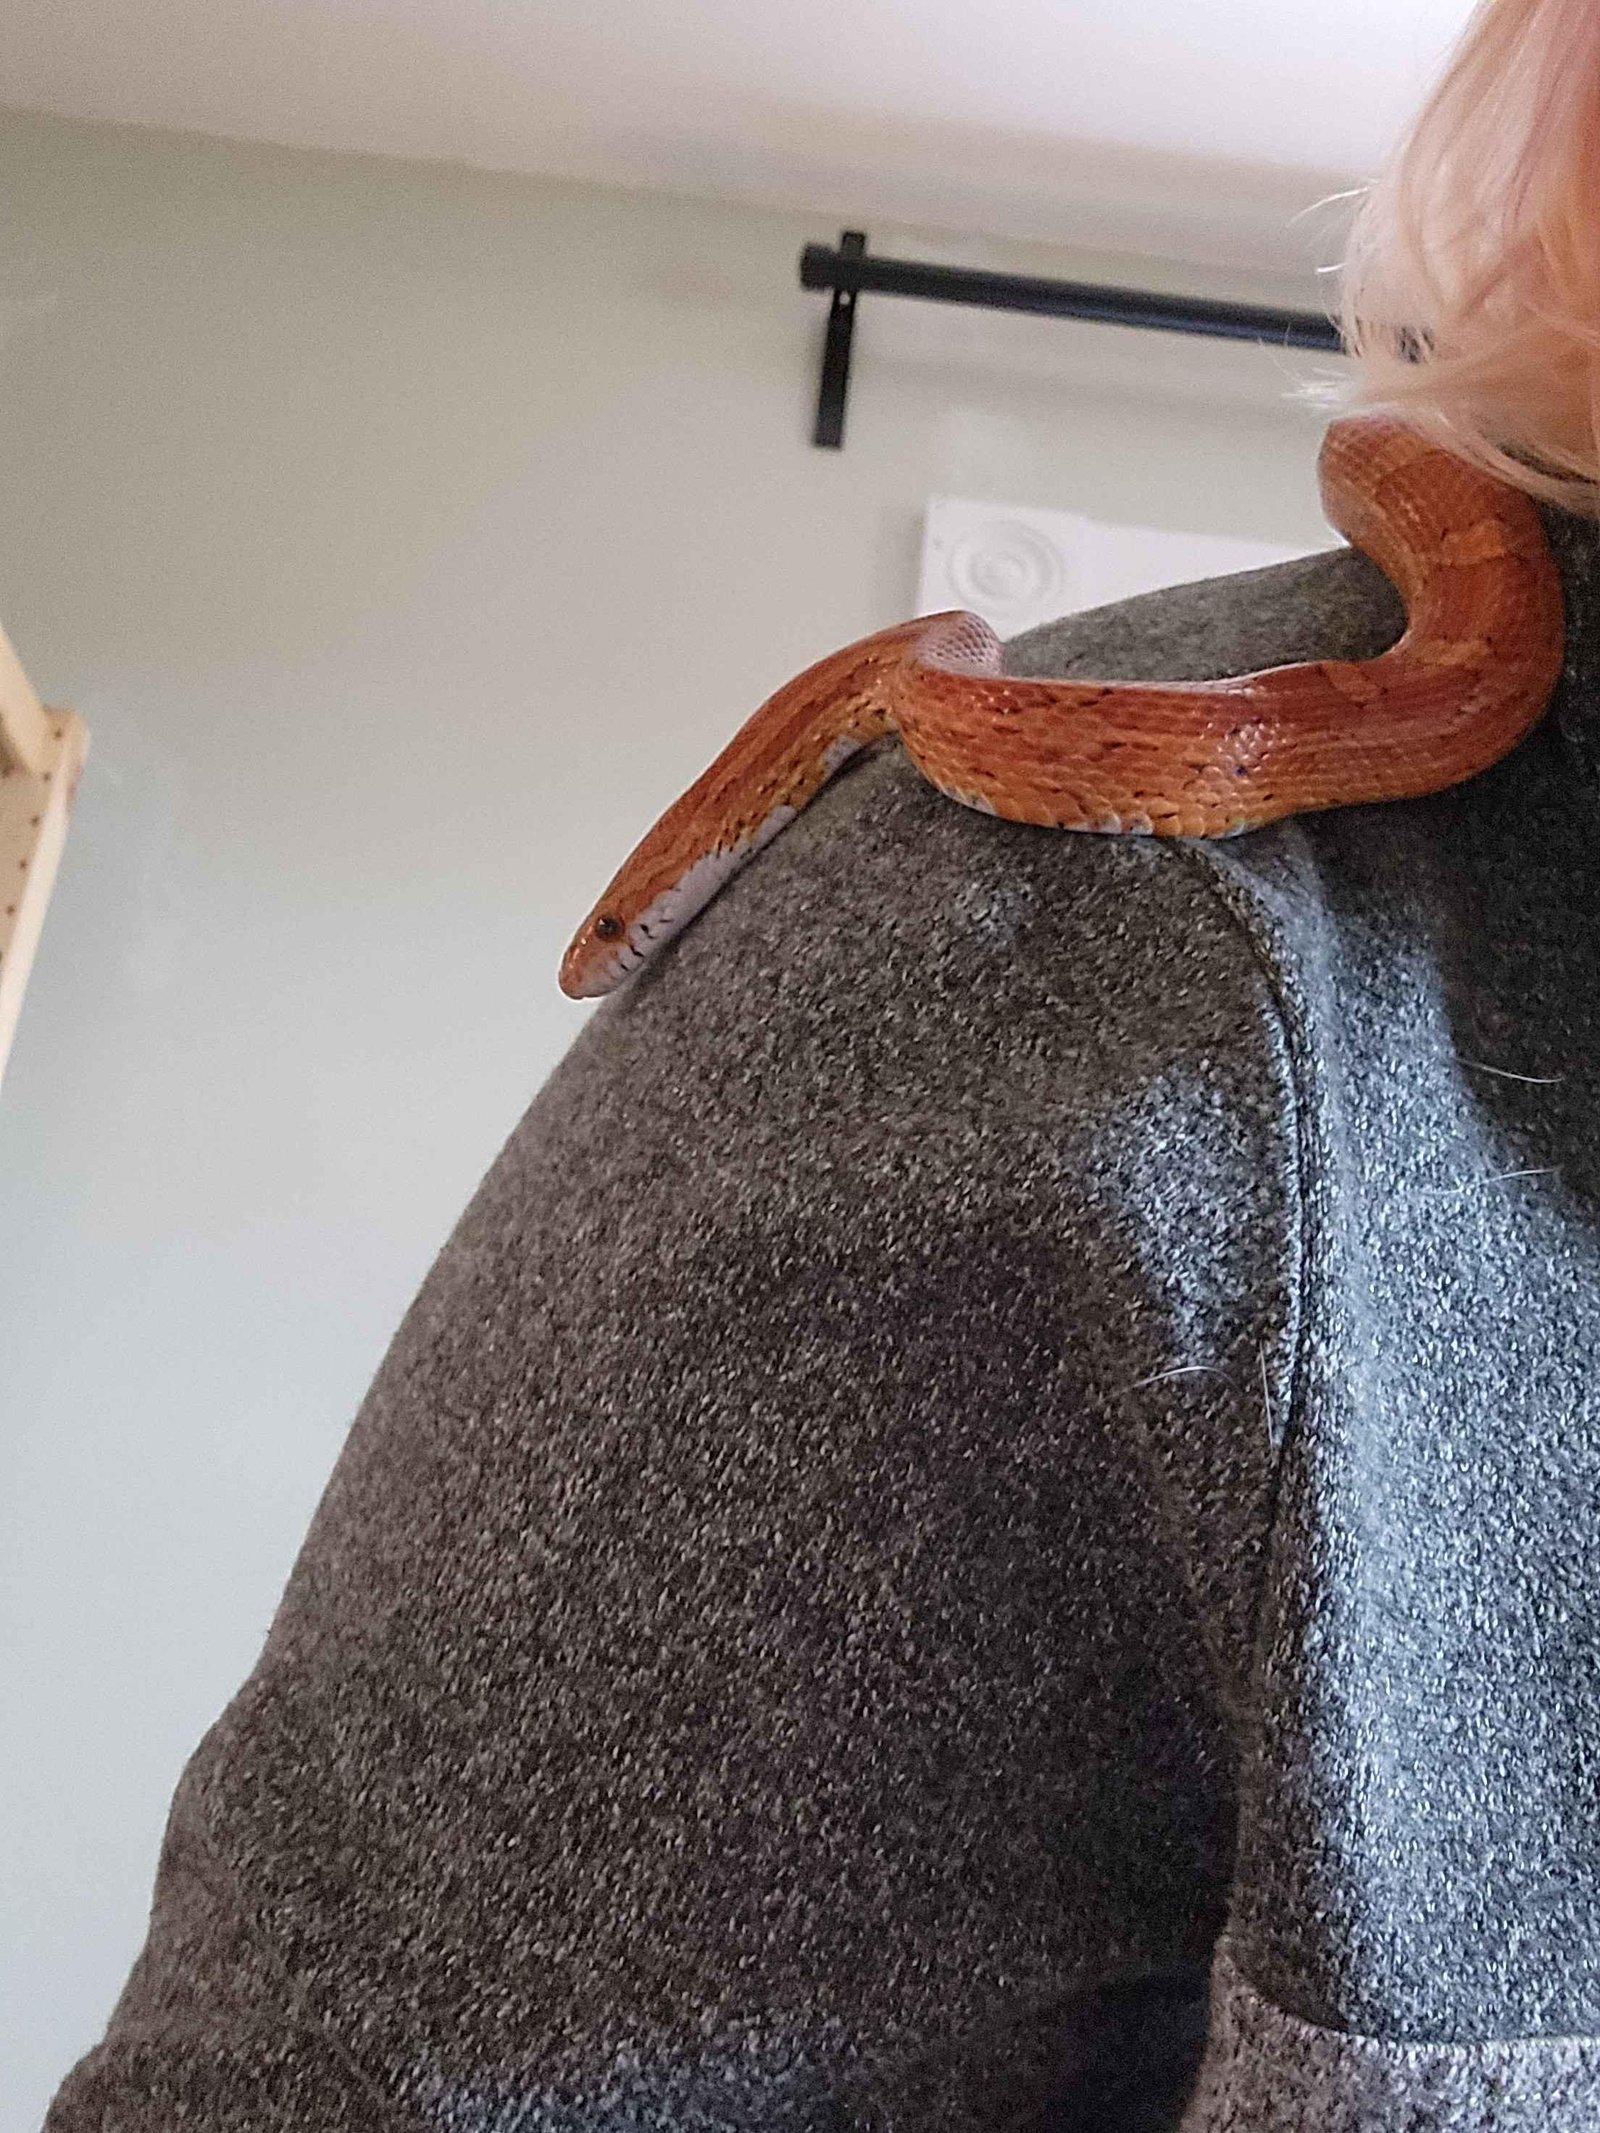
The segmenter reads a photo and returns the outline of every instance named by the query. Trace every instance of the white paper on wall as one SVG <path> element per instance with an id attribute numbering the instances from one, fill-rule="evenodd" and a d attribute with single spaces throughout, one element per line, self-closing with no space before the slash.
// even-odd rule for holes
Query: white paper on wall
<path id="1" fill-rule="evenodd" d="M 933 495 L 926 508 L 917 613 L 963 608 L 979 613 L 1003 639 L 1062 615 L 1166 586 L 1249 569 L 1311 553 L 1311 549 L 1277 543 L 1100 521 L 1067 511 Z"/>

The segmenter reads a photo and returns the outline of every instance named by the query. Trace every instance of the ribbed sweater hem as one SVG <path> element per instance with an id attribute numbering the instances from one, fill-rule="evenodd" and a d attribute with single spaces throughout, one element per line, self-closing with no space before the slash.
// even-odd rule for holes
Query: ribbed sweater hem
<path id="1" fill-rule="evenodd" d="M 1209 2043 L 1179 2133 L 1525 2133 L 1591 2133 L 1600 2122 L 1600 2037 L 1566 2036 L 1448 2043 L 1402 2042 L 1321 2027 L 1281 2009 L 1255 1990 L 1221 1942 L 1213 1960 Z"/>

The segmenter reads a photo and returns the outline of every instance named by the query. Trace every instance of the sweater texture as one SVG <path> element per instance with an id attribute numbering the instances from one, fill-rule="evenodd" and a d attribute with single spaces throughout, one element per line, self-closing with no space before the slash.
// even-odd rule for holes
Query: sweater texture
<path id="1" fill-rule="evenodd" d="M 48 2133 L 1425 2133 L 1594 2133 L 1600 2112 L 1600 787 L 1594 531 L 1549 513 L 1569 604 L 1569 666 L 1552 712 L 1502 764 L 1440 796 L 1306 816 L 1220 843 L 1058 833 L 970 812 L 935 793 L 891 741 L 846 767 L 660 959 L 595 1012 L 488 1173 L 410 1309 L 352 1429 L 253 1674 L 195 1752 L 174 1799 L 148 1940 L 102 2040 L 63 2085 Z M 1403 624 L 1387 580 L 1343 550 L 1066 619 L 1008 646 L 1013 672 L 1174 680 L 1383 649 Z"/>

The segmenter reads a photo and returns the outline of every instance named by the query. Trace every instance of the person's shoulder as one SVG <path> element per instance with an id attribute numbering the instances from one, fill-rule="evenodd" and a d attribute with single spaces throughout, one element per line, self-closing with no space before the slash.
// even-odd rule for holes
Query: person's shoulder
<path id="1" fill-rule="evenodd" d="M 1209 680 L 1302 660 L 1371 658 L 1386 650 L 1400 634 L 1406 621 L 1399 595 L 1382 571 L 1357 550 L 1344 546 L 1258 569 L 1172 586 L 1044 623 L 1009 639 L 1004 648 L 1006 670 L 1020 676 L 1090 677 L 1115 681 Z"/>

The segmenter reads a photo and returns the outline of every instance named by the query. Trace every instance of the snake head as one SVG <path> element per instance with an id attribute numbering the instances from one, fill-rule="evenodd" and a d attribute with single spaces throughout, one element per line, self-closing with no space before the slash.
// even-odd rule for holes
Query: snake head
<path id="1" fill-rule="evenodd" d="M 674 818 L 670 813 L 644 841 L 583 924 L 563 958 L 559 976 L 560 988 L 574 999 L 606 995 L 677 936 L 725 884 L 796 813 L 794 806 L 780 805 L 770 809 L 757 829 L 686 856 L 671 828 Z"/>
<path id="2" fill-rule="evenodd" d="M 645 959 L 645 952 L 630 945 L 630 927 L 619 911 L 610 907 L 617 899 L 602 899 L 572 940 L 562 960 L 559 973 L 560 989 L 569 997 L 577 999 L 603 996 L 613 990 Z"/>
<path id="3" fill-rule="evenodd" d="M 585 921 L 563 957 L 558 982 L 569 998 L 589 998 L 609 993 L 677 936 L 731 878 L 783 828 L 843 764 L 890 729 L 890 678 L 904 663 L 910 647 L 922 644 L 952 673 L 1000 671 L 1000 642 L 978 617 L 954 610 L 883 629 L 815 663 L 765 701 L 702 774 L 646 834 Z"/>

